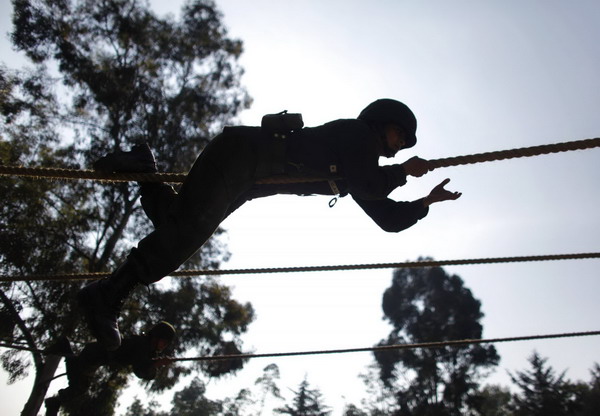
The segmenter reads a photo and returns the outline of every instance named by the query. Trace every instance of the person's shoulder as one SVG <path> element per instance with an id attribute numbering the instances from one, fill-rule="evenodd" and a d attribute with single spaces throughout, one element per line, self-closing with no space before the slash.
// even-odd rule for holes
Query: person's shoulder
<path id="1" fill-rule="evenodd" d="M 373 132 L 367 123 L 361 120 L 355 119 L 339 119 L 328 122 L 321 127 L 331 133 L 338 136 L 342 136 L 347 139 L 348 137 L 367 138 L 373 135 Z"/>
<path id="2" fill-rule="evenodd" d="M 339 119 L 328 122 L 324 126 L 336 127 L 341 128 L 349 128 L 369 130 L 369 127 L 367 123 L 363 121 L 358 119 L 349 118 L 347 119 Z"/>

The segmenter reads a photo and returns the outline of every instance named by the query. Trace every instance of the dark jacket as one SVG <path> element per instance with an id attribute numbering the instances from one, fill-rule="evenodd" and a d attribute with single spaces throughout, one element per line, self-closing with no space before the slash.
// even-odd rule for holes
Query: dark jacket
<path id="1" fill-rule="evenodd" d="M 304 175 L 324 177 L 334 181 L 341 196 L 350 194 L 360 207 L 384 230 L 390 232 L 399 232 L 413 225 L 428 214 L 428 208 L 423 206 L 422 200 L 410 202 L 396 202 L 387 197 L 392 190 L 406 183 L 406 173 L 401 165 L 379 166 L 378 138 L 372 129 L 363 121 L 354 119 L 340 119 L 317 127 L 305 128 L 295 132 L 285 139 L 285 174 L 292 176 Z M 246 194 L 235 203 L 230 213 L 246 201 L 256 198 L 278 194 L 312 195 L 310 194 L 335 195 L 328 181 L 282 184 L 257 184 Z M 261 133 L 259 128 L 243 127 L 233 127 L 232 132 L 238 129 L 241 134 L 248 134 L 255 137 Z M 268 144 L 262 153 L 268 152 L 270 144 Z"/>

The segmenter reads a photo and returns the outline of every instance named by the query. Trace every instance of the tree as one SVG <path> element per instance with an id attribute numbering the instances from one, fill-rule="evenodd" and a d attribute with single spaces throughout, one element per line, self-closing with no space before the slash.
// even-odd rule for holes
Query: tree
<path id="1" fill-rule="evenodd" d="M 0 109 L 2 116 L 0 154 L 2 164 L 42 165 L 78 168 L 90 166 L 91 162 L 106 152 L 146 141 L 158 153 L 160 170 L 187 171 L 195 157 L 217 131 L 251 101 L 239 82 L 242 71 L 236 62 L 242 51 L 242 42 L 229 38 L 213 1 L 191 0 L 184 5 L 180 19 L 155 16 L 142 0 L 34 0 L 13 0 L 13 44 L 30 58 L 35 67 L 27 72 L 0 70 Z M 129 246 L 150 230 L 150 224 L 140 212 L 138 188 L 132 184 L 101 185 L 87 182 L 64 183 L 1 178 L 0 185 L 5 203 L 1 211 L 0 267 L 3 274 L 22 275 L 104 271 L 113 269 L 125 256 Z M 139 332 L 161 318 L 173 322 L 180 332 L 174 353 L 178 355 L 192 348 L 205 355 L 240 344 L 239 338 L 253 318 L 252 307 L 232 300 L 230 290 L 215 279 L 180 279 L 137 292 L 123 311 L 121 323 L 125 334 Z M 10 340 L 36 350 L 46 348 L 60 335 L 67 335 L 77 344 L 90 340 L 81 327 L 74 300 L 81 283 L 31 282 L 4 283 L 0 288 L 1 312 L 11 316 Z M 128 375 L 105 368 L 90 390 L 94 408 L 110 413 L 119 391 L 126 384 Z M 187 265 L 191 267 L 216 268 L 228 255 L 219 240 L 220 230 Z M 27 354 L 11 351 L 2 355 L 2 363 L 13 381 L 25 376 L 28 366 Z M 156 391 L 172 387 L 180 376 L 195 369 L 209 371 L 198 363 L 194 368 L 175 366 L 147 387 Z M 22 414 L 36 414 L 48 386 L 38 382 Z M 45 356 L 33 352 L 36 376 L 55 374 Z M 112 390 L 101 387 L 107 383 Z"/>
<path id="2" fill-rule="evenodd" d="M 134 401 L 128 408 L 124 416 L 168 416 L 168 413 L 159 411 L 156 409 L 159 407 L 158 403 L 153 401 L 149 403 L 147 407 L 143 405 L 142 401 L 137 397 Z"/>
<path id="3" fill-rule="evenodd" d="M 263 370 L 263 374 L 255 380 L 255 385 L 259 387 L 260 392 L 259 405 L 259 416 L 263 412 L 267 398 L 271 396 L 276 399 L 282 399 L 279 387 L 277 385 L 277 381 L 280 377 L 279 367 L 275 364 L 268 364 Z"/>
<path id="4" fill-rule="evenodd" d="M 474 392 L 485 370 L 498 364 L 499 358 L 494 346 L 476 345 L 445 347 L 433 349 L 407 349 L 374 353 L 380 369 L 380 377 L 387 385 L 396 389 L 396 398 L 400 408 L 395 414 L 402 415 L 460 415 L 468 405 L 470 395 Z M 447 274 L 441 267 L 416 269 L 401 269 L 394 271 L 392 285 L 384 292 L 382 305 L 385 317 L 393 327 L 387 339 L 380 342 L 381 345 L 481 338 L 483 328 L 480 322 L 483 316 L 480 303 L 464 285 L 460 276 Z"/>
<path id="5" fill-rule="evenodd" d="M 55 182 L 46 182 L 1 178 L 0 189 L 4 199 L 0 213 L 0 269 L 3 274 L 14 275 L 48 274 L 74 271 L 74 252 L 69 245 L 75 242 L 78 236 L 89 231 L 85 222 L 80 220 L 87 210 L 75 199 L 68 205 L 62 203 L 67 192 L 64 186 Z M 29 71 L 16 74 L 2 67 L 0 74 L 2 85 L 0 104 L 2 115 L 0 150 L 0 163 L 8 165 L 35 164 L 45 166 L 57 160 L 64 160 L 66 151 L 54 149 L 57 143 L 56 128 L 57 111 L 55 98 L 52 94 L 43 71 Z M 25 283 L 5 283 L 0 285 L 0 304 L 11 323 L 4 334 L 5 339 L 13 343 L 24 343 L 26 347 L 37 349 L 49 345 L 56 333 L 72 331 L 75 325 L 74 315 L 70 313 L 71 286 L 55 282 L 50 283 L 29 282 Z M 43 380 L 51 378 L 59 361 L 34 352 L 31 357 L 35 366 L 36 376 L 31 398 L 25 408 L 24 414 L 32 414 L 41 403 L 48 384 Z M 1 354 L 3 368 L 9 372 L 9 382 L 13 382 L 26 375 L 30 364 L 25 353 L 13 350 Z M 82 187 L 73 187 L 68 191 L 75 198 L 82 194 Z M 82 209 L 75 214 L 76 207 Z"/>
<path id="6" fill-rule="evenodd" d="M 292 404 L 287 404 L 281 408 L 274 409 L 274 413 L 285 414 L 292 416 L 326 416 L 330 414 L 327 406 L 322 403 L 322 393 L 317 389 L 311 389 L 307 380 L 304 379 L 299 386 L 298 391 L 294 391 L 295 396 L 294 396 Z"/>
<path id="7" fill-rule="evenodd" d="M 600 406 L 600 366 L 597 362 L 590 371 L 591 375 L 591 380 L 589 384 L 587 389 L 583 392 L 582 397 L 582 408 L 579 414 L 581 416 L 591 416 L 596 415 Z"/>
<path id="8" fill-rule="evenodd" d="M 217 415 L 220 411 L 222 407 L 220 401 L 213 401 L 205 397 L 206 388 L 203 382 L 197 378 L 194 378 L 188 387 L 185 388 L 175 394 L 172 401 L 173 407 L 170 413 L 180 416 L 208 416 Z"/>
<path id="9" fill-rule="evenodd" d="M 214 401 L 205 397 L 206 389 L 205 385 L 199 378 L 194 378 L 187 387 L 175 393 L 172 400 L 172 409 L 168 412 L 162 412 L 157 410 L 158 404 L 155 402 L 150 402 L 147 407 L 137 398 L 127 410 L 124 416 L 166 416 L 170 415 L 187 416 L 215 416 L 221 414 L 222 405 L 220 401 Z"/>
<path id="10" fill-rule="evenodd" d="M 346 416 L 370 416 L 367 412 L 362 410 L 355 405 L 354 404 L 350 404 L 345 407 L 343 415 Z"/>
<path id="11" fill-rule="evenodd" d="M 354 404 L 347 405 L 344 411 L 344 416 L 383 416 L 395 414 L 399 409 L 394 389 L 387 383 L 383 382 L 379 376 L 379 367 L 374 363 L 367 367 L 367 372 L 359 375 L 366 388 L 366 397 L 361 400 L 362 408 Z"/>
<path id="12" fill-rule="evenodd" d="M 264 413 L 267 402 L 270 398 L 283 400 L 277 382 L 280 377 L 279 367 L 272 363 L 263 368 L 263 372 L 261 376 L 256 379 L 254 383 L 254 388 L 245 388 L 239 391 L 235 397 L 230 397 L 226 398 L 222 401 L 223 409 L 223 416 L 253 415 L 260 416 Z"/>
<path id="13" fill-rule="evenodd" d="M 531 416 L 576 415 L 581 408 L 580 388 L 566 380 L 564 371 L 557 376 L 552 366 L 546 365 L 547 359 L 534 352 L 529 359 L 531 369 L 511 374 L 511 379 L 521 391 L 514 395 L 511 407 L 515 416 L 526 415 Z"/>
<path id="14" fill-rule="evenodd" d="M 472 401 L 471 401 L 474 414 L 479 416 L 513 416 L 510 410 L 511 394 L 510 389 L 500 386 L 495 385 L 486 386 L 473 396 Z"/>

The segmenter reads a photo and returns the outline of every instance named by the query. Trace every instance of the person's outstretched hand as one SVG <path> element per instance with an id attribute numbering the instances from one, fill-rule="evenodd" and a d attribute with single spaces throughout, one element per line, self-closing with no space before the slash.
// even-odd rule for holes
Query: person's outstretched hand
<path id="1" fill-rule="evenodd" d="M 449 200 L 456 200 L 463 194 L 459 192 L 452 192 L 443 188 L 451 181 L 448 177 L 438 185 L 434 187 L 428 196 L 423 199 L 423 202 L 426 207 L 434 203 Z"/>

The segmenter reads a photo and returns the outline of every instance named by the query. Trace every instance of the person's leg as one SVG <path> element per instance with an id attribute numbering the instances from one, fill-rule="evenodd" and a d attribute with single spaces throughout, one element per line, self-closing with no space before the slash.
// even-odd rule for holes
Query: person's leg
<path id="1" fill-rule="evenodd" d="M 57 416 L 61 406 L 68 404 L 82 397 L 88 388 L 93 373 L 99 365 L 104 364 L 107 360 L 107 352 L 97 343 L 92 343 L 87 345 L 78 356 L 74 355 L 70 349 L 69 344 L 69 353 L 65 358 L 67 377 L 69 384 L 66 388 L 59 390 L 57 395 L 51 397 L 45 400 L 46 416 Z"/>
<path id="2" fill-rule="evenodd" d="M 139 242 L 136 252 L 146 269 L 143 283 L 152 283 L 175 270 L 190 257 L 207 241 L 230 211 L 230 207 L 254 185 L 256 165 L 256 150 L 253 142 L 246 137 L 224 135 L 220 136 L 208 145 L 206 150 L 201 154 L 188 174 L 175 203 L 170 207 L 169 214 L 155 231 Z"/>
<path id="3" fill-rule="evenodd" d="M 152 183 L 145 182 L 140 183 L 141 191 L 141 204 L 144 211 L 153 224 L 155 228 L 158 228 L 166 219 L 169 214 L 171 206 L 177 198 L 178 194 L 172 186 L 165 183 Z"/>
<path id="4" fill-rule="evenodd" d="M 135 255 L 135 248 L 128 256 L 127 260 L 114 272 L 108 277 L 94 282 L 81 289 L 77 296 L 79 304 L 84 314 L 85 319 L 92 334 L 103 346 L 107 350 L 112 351 L 117 349 L 121 343 L 120 333 L 118 328 L 117 319 L 124 301 L 138 284 L 142 282 L 140 276 L 144 273 L 145 269 Z"/>
<path id="5" fill-rule="evenodd" d="M 98 160 L 93 164 L 94 170 L 109 172 L 124 172 L 147 173 L 153 173 L 157 172 L 156 160 L 150 148 L 147 144 L 135 145 L 130 151 L 117 151 L 106 155 Z M 177 194 L 173 187 L 165 183 L 155 182 L 139 182 L 141 190 L 141 203 L 145 213 L 157 229 L 168 211 L 169 207 L 176 198 Z"/>
<path id="6" fill-rule="evenodd" d="M 169 213 L 156 230 L 139 242 L 137 249 L 133 249 L 125 263 L 108 278 L 91 284 L 80 291 L 79 296 L 80 303 L 85 312 L 90 329 L 106 349 L 113 350 L 120 346 L 120 337 L 117 322 L 123 300 L 127 298 L 132 289 L 139 283 L 149 284 L 159 280 L 175 270 L 198 250 L 217 228 L 227 213 L 231 204 L 252 186 L 256 169 L 256 148 L 252 141 L 245 137 L 221 134 L 211 142 L 198 158 L 185 180 L 180 193 L 173 205 L 169 209 Z"/>

